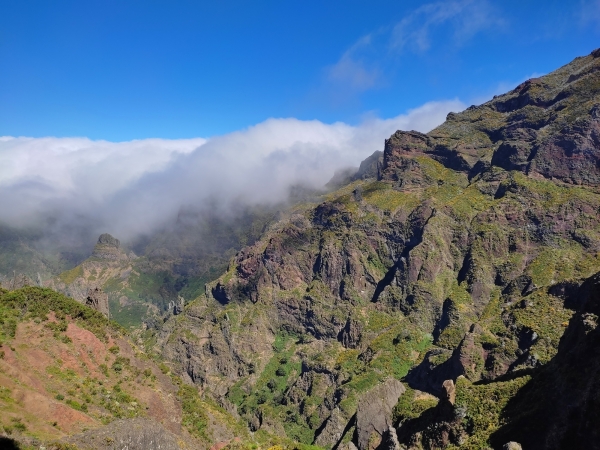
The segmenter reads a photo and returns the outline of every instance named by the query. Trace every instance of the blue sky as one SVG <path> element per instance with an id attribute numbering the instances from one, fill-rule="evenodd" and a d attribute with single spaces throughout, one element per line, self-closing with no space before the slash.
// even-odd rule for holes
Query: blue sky
<path id="1" fill-rule="evenodd" d="M 155 137 L 168 139 L 217 136 L 246 128 L 274 117 L 357 124 L 369 117 L 391 118 L 430 101 L 458 99 L 466 104 L 476 103 L 508 89 L 532 75 L 546 73 L 600 46 L 600 1 L 512 1 L 463 0 L 435 2 L 370 0 L 366 1 L 152 1 L 94 0 L 54 1 L 0 0 L 0 136 L 80 136 L 117 141 Z"/>

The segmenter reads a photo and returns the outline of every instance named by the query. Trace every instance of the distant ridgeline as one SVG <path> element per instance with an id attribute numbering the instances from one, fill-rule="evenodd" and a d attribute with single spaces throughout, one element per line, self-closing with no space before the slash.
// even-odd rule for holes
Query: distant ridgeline
<path id="1" fill-rule="evenodd" d="M 179 310 L 182 298 L 190 300 L 204 294 L 205 284 L 222 274 L 233 255 L 245 245 L 253 243 L 286 204 L 240 208 L 234 218 L 220 215 L 209 208 L 197 211 L 181 210 L 175 223 L 167 223 L 164 229 L 124 245 L 119 240 L 108 234 L 100 236 L 92 250 L 89 243 L 95 241 L 85 229 L 75 230 L 66 241 L 63 233 L 54 235 L 44 229 L 28 230 L 16 229 L 0 223 L 0 285 L 12 289 L 27 285 L 49 286 L 84 302 L 90 289 L 101 288 L 108 296 L 112 318 L 127 327 L 139 327 L 145 322 L 151 325 L 162 321 L 163 317 Z M 313 190 L 295 189 L 290 201 L 301 202 L 314 195 Z"/>

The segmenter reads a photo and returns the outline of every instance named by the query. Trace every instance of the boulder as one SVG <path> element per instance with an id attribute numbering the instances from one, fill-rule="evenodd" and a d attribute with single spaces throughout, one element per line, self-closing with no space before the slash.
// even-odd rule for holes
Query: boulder
<path id="1" fill-rule="evenodd" d="M 518 443 L 512 441 L 507 443 L 503 446 L 503 450 L 522 450 L 522 446 Z"/>
<path id="2" fill-rule="evenodd" d="M 454 405 L 456 396 L 456 390 L 455 385 L 452 379 L 448 379 L 450 380 L 445 380 L 442 385 L 445 395 L 445 400 L 447 400 L 450 404 Z"/>

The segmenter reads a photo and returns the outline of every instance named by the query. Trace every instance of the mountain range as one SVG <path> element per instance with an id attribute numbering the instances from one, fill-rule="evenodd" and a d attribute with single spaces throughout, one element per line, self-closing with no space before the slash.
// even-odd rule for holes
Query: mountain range
<path id="1" fill-rule="evenodd" d="M 483 104 L 449 115 L 444 123 L 427 134 L 398 130 L 357 169 L 337 174 L 325 194 L 311 193 L 286 206 L 253 209 L 234 223 L 183 212 L 174 227 L 126 247 L 109 234 L 101 235 L 90 257 L 43 256 L 23 230 L 5 230 L 2 235 L 4 286 L 12 290 L 2 293 L 3 322 L 1 376 L 6 378 L 0 400 L 10 413 L 0 423 L 18 441 L 57 439 L 87 448 L 79 433 L 103 434 L 103 426 L 118 428 L 123 420 L 138 421 L 140 431 L 153 427 L 143 421 L 160 422 L 179 447 L 252 448 L 274 445 L 287 448 L 332 448 L 350 450 L 445 448 L 598 448 L 598 324 L 600 289 L 600 49 L 542 77 L 531 79 Z M 42 425 L 23 396 L 21 383 L 54 405 L 68 383 L 78 383 L 65 406 L 90 419 L 88 432 L 66 424 Z M 133 397 L 137 392 L 130 384 L 155 375 L 154 392 L 175 392 L 180 402 L 173 407 L 167 397 L 154 402 L 142 388 L 132 410 L 119 416 L 90 390 L 100 380 Z M 72 356 L 86 354 L 79 343 L 89 322 L 105 340 L 94 357 L 113 369 L 107 375 L 84 358 L 60 358 L 61 364 L 33 367 L 32 356 L 48 351 L 50 341 Z M 119 327 L 83 305 L 94 288 L 106 292 L 111 317 L 130 330 Z M 42 369 L 58 378 L 46 386 L 32 375 Z M 171 407 L 179 411 L 170 417 L 152 412 Z M 73 378 L 59 383 L 70 364 Z M 31 307 L 40 297 L 44 308 Z M 85 361 L 85 373 L 74 366 Z M 27 337 L 41 332 L 38 342 Z M 37 283 L 47 287 L 19 287 Z"/>

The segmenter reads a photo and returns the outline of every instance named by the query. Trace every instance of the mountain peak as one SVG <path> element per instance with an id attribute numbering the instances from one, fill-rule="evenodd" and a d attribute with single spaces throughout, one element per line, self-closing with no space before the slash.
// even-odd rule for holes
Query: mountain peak
<path id="1" fill-rule="evenodd" d="M 388 179 L 402 178 L 403 174 L 392 174 L 389 168 L 406 166 L 406 159 L 423 154 L 437 160 L 449 168 L 467 172 L 473 177 L 491 165 L 508 170 L 519 170 L 527 175 L 575 185 L 600 186 L 600 48 L 587 56 L 577 58 L 570 63 L 544 76 L 527 80 L 514 89 L 479 106 L 473 106 L 460 113 L 450 113 L 444 123 L 426 135 L 414 132 L 398 132 L 386 141 L 384 164 Z"/>
<path id="2" fill-rule="evenodd" d="M 120 241 L 111 235 L 107 233 L 104 233 L 99 236 L 97 244 L 101 245 L 105 245 L 111 247 L 119 248 L 120 246 Z"/>
<path id="3" fill-rule="evenodd" d="M 98 241 L 91 256 L 100 259 L 115 260 L 123 260 L 128 259 L 128 257 L 124 250 L 120 246 L 120 241 L 108 233 L 104 233 L 99 236 Z"/>

